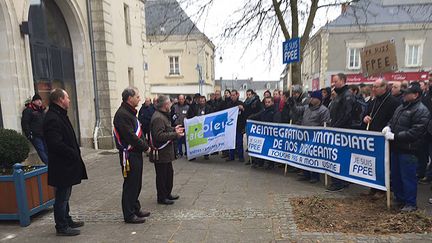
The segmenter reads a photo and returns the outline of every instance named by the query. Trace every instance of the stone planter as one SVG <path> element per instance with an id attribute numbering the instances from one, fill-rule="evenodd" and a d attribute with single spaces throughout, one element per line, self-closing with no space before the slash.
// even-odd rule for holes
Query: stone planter
<path id="1" fill-rule="evenodd" d="M 15 164 L 13 175 L 0 176 L 0 220 L 19 220 L 22 227 L 30 225 L 30 217 L 39 212 L 46 209 L 54 204 L 54 188 L 48 185 L 48 167 L 44 165 L 36 166 L 35 170 L 28 172 L 23 172 L 21 164 Z"/>

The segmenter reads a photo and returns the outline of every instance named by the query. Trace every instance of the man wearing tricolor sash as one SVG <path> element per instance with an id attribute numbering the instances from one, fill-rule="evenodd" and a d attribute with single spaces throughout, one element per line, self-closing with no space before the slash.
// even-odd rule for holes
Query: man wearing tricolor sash
<path id="1" fill-rule="evenodd" d="M 140 203 L 138 199 L 141 189 L 142 184 L 143 162 L 143 152 L 150 153 L 150 149 L 147 144 L 143 135 L 141 125 L 137 118 L 137 112 L 136 108 L 140 101 L 140 97 L 138 89 L 134 87 L 127 87 L 122 93 L 122 98 L 123 102 L 117 111 L 114 117 L 114 129 L 113 133 L 117 149 L 119 150 L 120 163 L 124 179 L 122 195 L 122 207 L 124 219 L 126 223 L 145 223 L 145 217 L 150 216 L 150 212 L 142 211 Z"/>
<path id="2" fill-rule="evenodd" d="M 177 125 L 175 128 L 171 126 L 171 103 L 169 97 L 165 96 L 159 96 L 155 112 L 152 117 L 150 124 L 150 144 L 151 148 L 150 161 L 154 163 L 156 174 L 157 202 L 161 204 L 169 205 L 175 202 L 172 200 L 177 200 L 179 196 L 171 194 L 173 186 L 173 171 L 172 162 L 175 158 L 175 153 L 173 141 L 184 136 L 184 129 L 181 125 Z"/>

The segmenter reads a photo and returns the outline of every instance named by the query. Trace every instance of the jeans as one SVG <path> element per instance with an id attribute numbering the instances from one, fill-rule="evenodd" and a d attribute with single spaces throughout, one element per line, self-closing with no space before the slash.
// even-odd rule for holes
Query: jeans
<path id="1" fill-rule="evenodd" d="M 43 163 L 47 165 L 48 163 L 47 147 L 45 141 L 44 142 L 43 138 L 37 137 L 33 137 L 33 138 L 31 141 L 40 158 Z"/>
<path id="2" fill-rule="evenodd" d="M 187 154 L 186 147 L 186 140 L 184 136 L 177 139 L 177 146 L 178 152 L 180 155 Z M 183 144 L 185 148 L 185 152 L 183 154 Z"/>
<path id="3" fill-rule="evenodd" d="M 234 160 L 236 152 L 239 159 L 244 159 L 243 139 L 243 133 L 239 132 L 236 132 L 236 145 L 235 149 L 231 149 L 229 152 L 229 158 L 232 160 Z"/>
<path id="4" fill-rule="evenodd" d="M 55 223 L 55 227 L 57 230 L 61 230 L 65 229 L 69 227 L 69 224 L 72 220 L 70 215 L 69 214 L 69 201 L 71 194 L 72 188 L 71 186 L 69 187 L 57 187 L 55 191 L 54 215 Z"/>
<path id="5" fill-rule="evenodd" d="M 418 159 L 415 155 L 411 154 L 407 154 L 398 152 L 391 152 L 391 177 L 392 187 L 394 194 L 396 200 L 405 204 L 409 206 L 416 206 L 417 186 L 417 178 L 416 174 Z"/>
<path id="6" fill-rule="evenodd" d="M 320 174 L 318 173 L 304 170 L 303 172 L 303 176 L 308 179 L 310 180 L 311 179 L 315 179 L 319 181 L 320 179 Z"/>

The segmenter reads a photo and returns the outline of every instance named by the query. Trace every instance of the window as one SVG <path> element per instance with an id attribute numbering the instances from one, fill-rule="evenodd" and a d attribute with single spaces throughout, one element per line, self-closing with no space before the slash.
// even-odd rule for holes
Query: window
<path id="1" fill-rule="evenodd" d="M 169 56 L 169 66 L 170 68 L 169 75 L 180 75 L 179 57 L 180 56 Z"/>
<path id="2" fill-rule="evenodd" d="M 348 57 L 348 69 L 360 69 L 360 49 L 358 48 L 349 48 L 348 51 L 349 52 Z"/>
<path id="3" fill-rule="evenodd" d="M 405 66 L 408 67 L 418 67 L 422 65 L 422 60 L 423 48 L 424 40 L 406 40 L 405 42 L 406 46 L 405 53 Z"/>
<path id="4" fill-rule="evenodd" d="M 363 42 L 355 42 L 353 43 L 347 43 L 347 61 L 346 68 L 350 70 L 357 70 L 361 68 L 361 61 L 360 54 L 361 50 L 365 45 L 367 43 Z"/>
<path id="5" fill-rule="evenodd" d="M 133 68 L 129 67 L 128 70 L 128 74 L 129 86 L 134 86 L 134 72 Z"/>
<path id="6" fill-rule="evenodd" d="M 315 69 L 317 59 L 316 61 L 317 57 L 315 48 L 313 51 L 312 49 L 311 56 L 311 73 L 315 73 L 316 70 Z"/>
<path id="7" fill-rule="evenodd" d="M 129 46 L 130 45 L 132 44 L 131 39 L 130 19 L 129 6 L 126 4 L 124 4 L 124 12 L 125 30 L 126 42 Z"/>

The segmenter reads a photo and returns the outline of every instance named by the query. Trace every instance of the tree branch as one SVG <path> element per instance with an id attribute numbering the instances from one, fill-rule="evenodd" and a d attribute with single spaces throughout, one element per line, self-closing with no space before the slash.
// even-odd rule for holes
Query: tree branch
<path id="1" fill-rule="evenodd" d="M 288 31 L 286 24 L 284 20 L 284 17 L 281 11 L 280 6 L 282 2 L 283 1 L 277 2 L 277 0 L 272 0 L 274 9 L 280 26 L 283 34 L 284 34 L 285 40 L 287 40 L 291 39 L 291 37 Z"/>
<path id="2" fill-rule="evenodd" d="M 309 15 L 305 29 L 301 39 L 301 54 L 303 51 L 303 49 L 307 42 L 308 42 L 311 30 L 313 26 L 313 24 L 317 10 L 318 10 L 318 4 L 319 0 L 312 0 L 312 3 L 310 8 Z"/>

